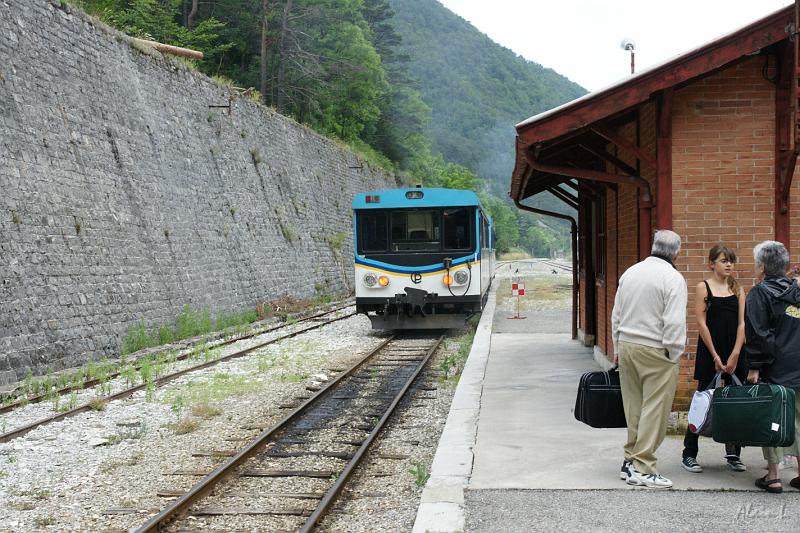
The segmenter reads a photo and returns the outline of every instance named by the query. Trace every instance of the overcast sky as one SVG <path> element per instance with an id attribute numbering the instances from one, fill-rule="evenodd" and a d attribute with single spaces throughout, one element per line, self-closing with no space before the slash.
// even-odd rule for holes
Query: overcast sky
<path id="1" fill-rule="evenodd" d="M 632 38 L 636 44 L 635 59 L 637 71 L 687 51 L 748 24 L 792 3 L 790 0 L 511 0 L 439 0 L 448 8 L 467 20 L 493 40 L 526 58 L 553 69 L 591 91 L 600 89 L 630 74 L 630 55 L 619 47 L 624 38 Z"/>

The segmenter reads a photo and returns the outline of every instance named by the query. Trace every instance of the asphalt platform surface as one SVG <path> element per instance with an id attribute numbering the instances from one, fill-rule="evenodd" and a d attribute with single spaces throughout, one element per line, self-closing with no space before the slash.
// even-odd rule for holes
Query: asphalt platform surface
<path id="1" fill-rule="evenodd" d="M 674 491 L 639 489 L 631 490 L 465 490 L 466 532 L 576 532 L 580 531 L 603 532 L 644 532 L 661 533 L 690 532 L 718 533 L 739 532 L 787 533 L 800 531 L 800 492 L 791 489 L 780 494 L 704 491 Z"/>

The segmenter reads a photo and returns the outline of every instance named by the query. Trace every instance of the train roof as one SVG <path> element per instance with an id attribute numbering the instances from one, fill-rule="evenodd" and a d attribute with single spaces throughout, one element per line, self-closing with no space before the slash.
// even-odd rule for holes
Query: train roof
<path id="1" fill-rule="evenodd" d="M 474 192 L 467 190 L 436 188 L 404 188 L 400 189 L 388 189 L 357 193 L 354 198 L 352 204 L 353 209 L 376 209 L 430 207 L 459 206 L 480 206 L 480 200 Z M 422 198 L 409 198 L 406 194 L 410 192 L 422 192 Z"/>

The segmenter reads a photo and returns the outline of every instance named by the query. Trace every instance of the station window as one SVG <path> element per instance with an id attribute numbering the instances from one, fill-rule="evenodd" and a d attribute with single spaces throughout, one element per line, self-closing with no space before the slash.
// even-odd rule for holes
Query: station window
<path id="1" fill-rule="evenodd" d="M 465 207 L 447 208 L 442 210 L 442 215 L 444 230 L 444 248 L 447 250 L 468 250 L 472 248 L 471 237 L 471 220 L 472 210 Z"/>
<path id="2" fill-rule="evenodd" d="M 387 212 L 383 211 L 362 211 L 357 214 L 359 225 L 359 231 L 358 235 L 361 252 L 385 252 L 388 248 Z"/>
<path id="3" fill-rule="evenodd" d="M 391 251 L 405 251 L 422 252 L 439 251 L 441 246 L 441 237 L 439 211 L 433 210 L 408 210 L 404 211 L 393 211 L 391 215 Z"/>

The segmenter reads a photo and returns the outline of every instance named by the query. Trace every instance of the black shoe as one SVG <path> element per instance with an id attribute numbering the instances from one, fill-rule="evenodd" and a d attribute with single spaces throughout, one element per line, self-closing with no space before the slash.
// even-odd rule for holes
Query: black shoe
<path id="1" fill-rule="evenodd" d="M 738 457 L 735 456 L 727 458 L 727 464 L 730 469 L 737 472 L 743 472 L 747 470 L 746 466 Z"/>
<path id="2" fill-rule="evenodd" d="M 681 463 L 683 468 L 688 471 L 694 473 L 699 473 L 703 472 L 702 466 L 698 463 L 694 457 L 684 457 Z"/>

